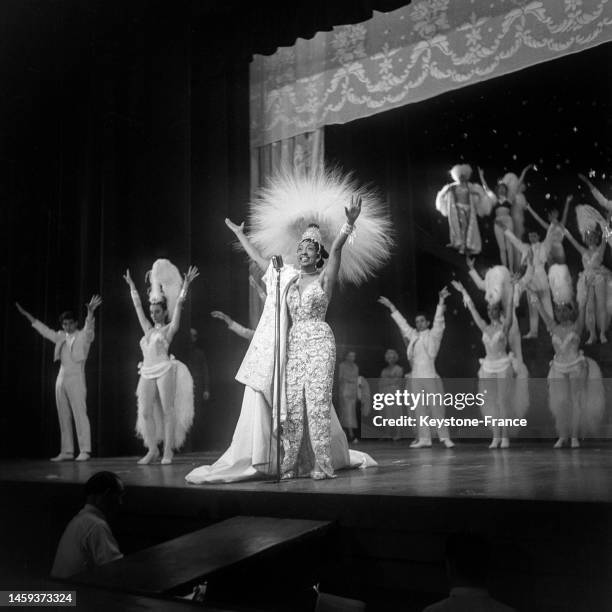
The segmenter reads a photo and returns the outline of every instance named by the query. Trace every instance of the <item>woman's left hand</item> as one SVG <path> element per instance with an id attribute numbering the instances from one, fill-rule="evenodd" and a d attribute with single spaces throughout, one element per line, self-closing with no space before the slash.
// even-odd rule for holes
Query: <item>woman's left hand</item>
<path id="1" fill-rule="evenodd" d="M 185 273 L 184 281 L 186 285 L 189 285 L 193 280 L 199 276 L 199 272 L 196 266 L 190 266 L 186 274 Z"/>
<path id="2" fill-rule="evenodd" d="M 345 207 L 345 211 L 347 219 L 347 222 L 351 225 L 353 225 L 358 217 L 361 211 L 362 200 L 360 196 L 352 196 L 350 204 L 348 207 Z"/>

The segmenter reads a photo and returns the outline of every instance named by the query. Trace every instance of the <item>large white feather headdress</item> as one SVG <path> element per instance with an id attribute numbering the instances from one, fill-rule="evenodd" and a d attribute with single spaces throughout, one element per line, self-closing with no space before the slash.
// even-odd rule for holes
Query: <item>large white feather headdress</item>
<path id="1" fill-rule="evenodd" d="M 574 293 L 571 275 L 567 265 L 563 264 L 554 264 L 549 267 L 548 275 L 552 298 L 555 304 L 573 304 Z"/>
<path id="2" fill-rule="evenodd" d="M 355 224 L 355 231 L 343 248 L 338 281 L 359 284 L 369 277 L 389 259 L 392 243 L 392 226 L 387 209 L 373 190 L 357 185 L 350 175 L 343 174 L 338 170 L 319 170 L 308 174 L 284 169 L 274 176 L 250 204 L 250 239 L 265 258 L 279 253 L 289 263 L 296 263 L 296 249 L 310 223 L 316 223 L 320 229 L 322 245 L 328 250 L 346 220 L 345 209 L 350 203 L 352 197 L 360 196 L 362 201 L 361 213 Z"/>
<path id="3" fill-rule="evenodd" d="M 178 269 L 168 259 L 159 259 L 154 262 L 151 270 L 146 273 L 150 284 L 149 295 L 149 301 L 151 304 L 166 301 L 169 317 L 172 318 L 183 283 L 182 277 Z"/>
<path id="4" fill-rule="evenodd" d="M 511 278 L 509 270 L 504 266 L 499 265 L 491 267 L 486 273 L 484 279 L 485 287 L 485 299 L 488 304 L 494 304 L 499 302 L 503 302 L 506 297 L 511 295 L 512 290 L 511 285 Z"/>

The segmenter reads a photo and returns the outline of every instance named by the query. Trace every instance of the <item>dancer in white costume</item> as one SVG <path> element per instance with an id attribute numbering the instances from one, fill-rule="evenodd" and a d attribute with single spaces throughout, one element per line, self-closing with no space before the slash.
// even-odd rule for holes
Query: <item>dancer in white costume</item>
<path id="1" fill-rule="evenodd" d="M 474 321 L 482 333 L 482 341 L 486 353 L 485 358 L 480 360 L 481 366 L 479 372 L 479 391 L 484 394 L 485 401 L 481 408 L 482 416 L 497 419 L 503 419 L 523 416 L 528 408 L 528 373 L 524 364 L 517 361 L 512 352 L 507 353 L 508 333 L 512 319 L 512 311 L 506 310 L 502 320 L 501 302 L 488 305 L 488 315 L 490 320 L 488 324 L 482 319 L 466 290 L 460 282 L 452 281 L 453 287 L 463 295 L 464 305 L 469 309 Z M 507 427 L 495 425 L 495 420 L 491 426 L 493 438 L 489 448 L 509 448 L 509 431 Z M 500 266 L 506 273 L 496 280 L 506 286 L 498 290 L 499 295 L 507 294 L 512 291 L 509 271 Z"/>
<path id="2" fill-rule="evenodd" d="M 540 298 L 549 316 L 553 317 L 553 312 L 547 273 L 545 267 L 549 258 L 549 244 L 546 240 L 541 243 L 539 234 L 533 230 L 528 233 L 529 244 L 522 242 L 506 229 L 506 235 L 517 250 L 521 255 L 521 263 L 526 266 L 526 272 L 518 286 L 526 290 L 528 297 L 535 294 Z M 524 339 L 538 338 L 539 322 L 538 313 L 533 301 L 528 299 L 529 311 L 529 330 Z"/>
<path id="3" fill-rule="evenodd" d="M 607 230 L 607 224 L 601 215 L 594 209 L 587 205 L 578 205 L 575 210 L 579 229 L 586 247 L 580 244 L 567 229 L 565 235 L 581 256 L 583 270 L 579 276 L 577 287 L 577 293 L 579 297 L 586 292 L 586 282 L 592 282 L 594 289 L 587 300 L 585 321 L 589 336 L 586 344 L 593 344 L 597 338 L 597 330 L 599 334 L 599 339 L 602 344 L 607 342 L 606 332 L 608 327 L 612 310 L 612 273 L 603 263 L 606 245 L 604 234 Z"/>
<path id="4" fill-rule="evenodd" d="M 480 253 L 482 247 L 480 231 L 478 225 L 477 216 L 484 216 L 490 213 L 492 203 L 486 195 L 482 187 L 469 181 L 472 174 L 472 168 L 467 163 L 453 166 L 450 172 L 453 182 L 444 186 L 438 193 L 436 197 L 436 208 L 444 216 L 448 218 L 449 230 L 449 242 L 447 246 L 457 249 L 459 253 L 474 254 Z"/>
<path id="5" fill-rule="evenodd" d="M 608 200 L 595 186 L 586 176 L 582 174 L 578 174 L 579 179 L 585 183 L 600 206 L 606 210 L 608 218 L 612 215 L 612 200 Z"/>
<path id="6" fill-rule="evenodd" d="M 439 299 L 432 327 L 424 315 L 418 315 L 415 319 L 415 328 L 411 327 L 392 302 L 382 295 L 377 301 L 390 310 L 392 318 L 399 328 L 404 339 L 408 343 L 407 352 L 407 358 L 412 368 L 408 379 L 411 385 L 417 384 L 416 388 L 412 387 L 411 392 L 418 393 L 423 390 L 427 393 L 444 394 L 443 384 L 435 368 L 435 360 L 439 351 L 445 327 L 444 315 L 445 309 L 445 301 L 450 292 L 444 286 L 439 293 Z M 410 448 L 431 447 L 432 443 L 430 426 L 418 426 L 418 438 L 411 443 Z M 417 417 L 420 423 L 421 416 L 432 416 L 436 418 L 445 418 L 445 407 L 435 404 L 431 407 L 423 405 L 417 409 Z M 447 426 L 437 428 L 437 433 L 440 440 L 448 449 L 455 445 L 450 438 L 449 430 Z M 430 408 L 432 414 L 428 414 Z"/>
<path id="7" fill-rule="evenodd" d="M 495 266 L 486 271 L 484 280 L 475 269 L 475 262 L 474 258 L 466 257 L 469 275 L 479 289 L 485 293 L 485 299 L 488 305 L 492 305 L 501 302 L 502 320 L 505 312 L 511 311 L 512 315 L 512 322 L 508 334 L 508 340 L 510 348 L 518 362 L 523 362 L 522 351 L 521 335 L 515 308 L 517 307 L 520 294 L 520 289 L 515 285 L 509 285 L 501 280 L 510 272 L 503 266 Z M 505 289 L 507 294 L 500 294 L 499 291 Z"/>
<path id="8" fill-rule="evenodd" d="M 574 196 L 569 195 L 566 199 L 561 220 L 559 220 L 559 209 L 553 208 L 548 211 L 548 223 L 543 220 L 530 205 L 527 205 L 527 210 L 542 227 L 546 232 L 546 236 L 544 242 L 548 244 L 549 253 L 548 260 L 549 264 L 565 264 L 566 258 L 563 243 L 565 236 L 565 228 L 570 204 Z"/>
<path id="9" fill-rule="evenodd" d="M 571 448 L 578 448 L 580 435 L 590 432 L 596 433 L 601 422 L 605 406 L 601 371 L 597 363 L 592 359 L 584 356 L 579 348 L 584 327 L 586 306 L 589 296 L 593 291 L 592 279 L 587 282 L 586 292 L 581 293 L 578 298 L 578 312 L 576 317 L 573 298 L 572 280 L 567 266 L 554 264 L 549 271 L 549 279 L 555 307 L 555 319 L 550 318 L 538 299 L 539 311 L 551 335 L 555 354 L 551 362 L 548 376 L 549 396 L 549 407 L 555 419 L 555 424 L 559 438 L 553 448 L 562 448 L 571 437 Z"/>
<path id="10" fill-rule="evenodd" d="M 140 378 L 137 389 L 138 409 L 136 432 L 144 441 L 148 453 L 137 463 L 148 464 L 159 457 L 158 444 L 163 441 L 163 453 L 162 464 L 172 463 L 174 450 L 180 448 L 193 421 L 194 410 L 193 381 L 187 366 L 169 354 L 169 347 L 180 325 L 181 312 L 190 284 L 199 274 L 196 267 L 190 267 L 184 279 L 173 265 L 167 260 L 162 259 L 155 262 L 149 274 L 151 288 L 149 295 L 151 322 L 145 315 L 138 292 L 128 269 L 124 278 L 129 287 L 135 310 L 144 334 L 140 342 L 144 360 L 139 367 Z"/>
<path id="11" fill-rule="evenodd" d="M 19 312 L 28 319 L 34 329 L 44 337 L 55 344 L 54 361 L 61 361 L 55 388 L 56 401 L 61 437 L 60 453 L 50 461 L 68 461 L 74 459 L 74 441 L 72 427 L 73 418 L 76 429 L 79 451 L 76 461 L 88 461 L 91 453 L 91 443 L 90 424 L 87 414 L 86 397 L 85 364 L 94 335 L 94 312 L 102 302 L 101 297 L 95 294 L 87 305 L 87 316 L 83 329 L 78 330 L 76 317 L 70 312 L 63 313 L 60 317 L 61 331 L 52 330 L 36 319 L 16 303 Z"/>
<path id="12" fill-rule="evenodd" d="M 281 253 L 286 262 L 280 270 L 281 314 L 281 402 L 282 420 L 286 415 L 286 367 L 289 331 L 288 294 L 299 278 L 299 270 L 290 262 L 296 260 L 296 246 L 310 220 L 319 222 L 323 240 L 333 243 L 332 237 L 343 225 L 344 207 L 356 193 L 362 195 L 363 203 L 358 232 L 354 244 L 343 250 L 339 279 L 358 283 L 388 258 L 390 226 L 367 193 L 356 191 L 349 181 L 326 173 L 307 178 L 284 175 L 276 178 L 253 204 L 253 235 L 246 237 L 243 224 L 239 225 L 226 221 L 251 259 L 263 269 L 267 296 L 262 315 L 246 355 L 235 378 L 245 386 L 241 413 L 229 448 L 214 465 L 196 468 L 186 476 L 187 481 L 194 483 L 223 483 L 270 476 L 276 473 L 276 448 L 278 433 L 273 406 L 275 305 L 276 299 L 276 273 L 269 259 L 274 253 Z M 329 406 L 331 470 L 349 467 L 367 467 L 377 464 L 369 455 L 348 449 L 348 443 L 334 409 Z M 316 293 L 308 286 L 301 290 L 301 296 Z M 364 251 L 363 245 L 357 250 L 358 239 L 370 247 Z"/>
<path id="13" fill-rule="evenodd" d="M 402 367 L 398 365 L 399 355 L 395 349 L 387 349 L 384 356 L 387 366 L 380 372 L 380 380 L 378 386 L 378 393 L 385 394 L 390 393 L 395 394 L 398 390 L 401 391 L 405 388 L 404 372 Z M 403 406 L 394 404 L 384 408 L 384 417 L 392 419 L 397 419 L 403 417 Z M 392 440 L 397 441 L 401 439 L 403 428 L 396 425 L 388 427 Z"/>

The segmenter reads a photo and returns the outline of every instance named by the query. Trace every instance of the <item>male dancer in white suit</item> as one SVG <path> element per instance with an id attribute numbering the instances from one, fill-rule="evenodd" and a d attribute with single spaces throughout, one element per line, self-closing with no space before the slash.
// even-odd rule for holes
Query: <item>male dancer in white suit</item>
<path id="1" fill-rule="evenodd" d="M 439 293 L 439 299 L 432 328 L 429 319 L 423 314 L 418 314 L 415 318 L 415 328 L 411 327 L 390 300 L 381 296 L 377 301 L 390 310 L 391 316 L 399 328 L 404 339 L 408 343 L 407 352 L 407 357 L 411 367 L 410 379 L 417 381 L 417 386 L 422 388 L 427 393 L 444 393 L 443 384 L 435 368 L 435 361 L 439 350 L 445 327 L 444 315 L 445 309 L 445 301 L 450 292 L 444 286 Z M 430 427 L 418 424 L 418 438 L 410 444 L 411 448 L 431 447 L 432 443 Z M 435 404 L 431 406 L 418 406 L 417 411 L 417 417 L 429 415 L 430 410 L 435 418 L 444 418 L 445 407 Z M 455 446 L 450 437 L 448 426 L 444 426 L 437 429 L 438 437 L 447 449 Z M 413 391 L 418 393 L 422 389 L 414 387 Z"/>
<path id="2" fill-rule="evenodd" d="M 91 453 L 91 435 L 86 403 L 86 386 L 84 368 L 90 346 L 94 339 L 94 312 L 102 302 L 101 297 L 95 294 L 87 305 L 87 316 L 83 329 L 79 330 L 76 317 L 71 311 L 63 312 L 59 319 L 63 330 L 54 331 L 36 319 L 16 302 L 16 306 L 20 313 L 28 319 L 36 331 L 55 344 L 54 361 L 60 361 L 60 367 L 55 387 L 56 399 L 61 436 L 61 449 L 59 454 L 50 461 L 68 461 L 74 459 L 74 442 L 72 428 L 72 417 L 74 419 L 80 453 L 75 460 L 80 461 L 88 461 Z"/>

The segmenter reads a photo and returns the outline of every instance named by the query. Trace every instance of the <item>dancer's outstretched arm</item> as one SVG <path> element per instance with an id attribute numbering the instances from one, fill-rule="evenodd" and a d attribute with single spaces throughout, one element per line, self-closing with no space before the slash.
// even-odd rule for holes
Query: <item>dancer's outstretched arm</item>
<path id="1" fill-rule="evenodd" d="M 166 338 L 169 344 L 180 327 L 180 321 L 182 313 L 182 309 L 188 292 L 189 287 L 193 280 L 199 276 L 198 268 L 194 266 L 190 266 L 184 277 L 183 284 L 176 304 L 174 312 L 166 333 Z"/>
<path id="2" fill-rule="evenodd" d="M 225 222 L 227 226 L 235 235 L 249 257 L 259 266 L 262 271 L 266 272 L 269 266 L 269 260 L 263 257 L 249 239 L 244 233 L 244 221 L 239 226 L 226 217 Z"/>
<path id="3" fill-rule="evenodd" d="M 41 322 L 34 317 L 28 312 L 17 302 L 14 303 L 18 311 L 31 323 L 35 330 L 39 333 L 45 338 L 53 342 L 57 342 L 57 332 L 49 328 Z"/>
<path id="4" fill-rule="evenodd" d="M 565 227 L 564 234 L 572 245 L 581 255 L 587 252 L 589 250 L 588 249 L 579 243 L 573 236 L 570 231 L 566 228 Z"/>
<path id="5" fill-rule="evenodd" d="M 487 326 L 485 322 L 477 311 L 473 302 L 467 291 L 461 283 L 457 281 L 452 281 L 451 284 L 456 290 L 462 294 L 463 298 L 464 305 L 468 308 L 472 316 L 474 321 L 481 331 L 485 330 Z"/>
<path id="6" fill-rule="evenodd" d="M 531 206 L 530 204 L 527 204 L 526 209 L 541 226 L 546 230 L 549 228 L 550 224 L 544 221 L 538 214 Z"/>
<path id="7" fill-rule="evenodd" d="M 214 318 L 217 318 L 224 321 L 230 331 L 241 337 L 249 340 L 253 338 L 254 334 L 255 333 L 253 329 L 247 328 L 239 324 L 230 317 L 224 313 L 220 311 L 212 311 L 210 315 Z"/>
<path id="8" fill-rule="evenodd" d="M 571 203 L 573 199 L 573 195 L 569 194 L 571 195 L 566 196 L 564 207 L 562 215 L 561 224 L 565 227 L 567 223 L 567 219 L 569 212 L 569 208 Z"/>
<path id="9" fill-rule="evenodd" d="M 586 176 L 582 174 L 578 174 L 579 179 L 584 182 L 589 189 L 596 200 L 602 207 L 609 211 L 612 211 L 612 201 L 607 199 L 595 186 Z"/>
<path id="10" fill-rule="evenodd" d="M 485 283 L 483 279 L 480 275 L 476 270 L 474 265 L 475 261 L 475 258 L 467 256 L 466 261 L 468 267 L 468 271 L 471 278 L 476 285 L 481 291 L 485 291 L 486 289 Z"/>
<path id="11" fill-rule="evenodd" d="M 430 335 L 431 343 L 435 353 L 437 352 L 441 343 L 445 328 L 445 320 L 444 316 L 445 312 L 445 300 L 450 294 L 446 286 L 444 286 L 439 293 L 439 300 L 436 309 Z"/>
<path id="12" fill-rule="evenodd" d="M 331 297 L 335 283 L 336 283 L 340 266 L 342 249 L 348 237 L 352 232 L 356 221 L 361 211 L 362 200 L 360 196 L 353 196 L 349 205 L 345 210 L 347 221 L 340 230 L 335 239 L 330 250 L 330 255 L 328 264 L 327 264 L 324 276 L 324 289 L 330 299 Z"/>
<path id="13" fill-rule="evenodd" d="M 524 183 L 525 178 L 528 171 L 531 169 L 535 168 L 535 164 L 528 164 L 522 171 L 518 179 L 517 188 L 517 193 L 519 193 L 521 187 Z"/>
<path id="14" fill-rule="evenodd" d="M 389 309 L 391 316 L 398 327 L 405 341 L 409 342 L 414 338 L 417 333 L 416 329 L 410 326 L 406 319 L 401 314 L 390 300 L 384 296 L 380 296 L 377 301 Z"/>
<path id="15" fill-rule="evenodd" d="M 94 315 L 95 310 L 102 304 L 102 299 L 100 295 L 93 295 L 88 304 L 86 304 L 87 314 L 83 330 L 85 334 L 86 340 L 89 343 L 93 342 L 95 334 L 94 325 L 95 320 Z"/>
<path id="16" fill-rule="evenodd" d="M 484 173 L 481 167 L 477 168 L 479 174 L 480 180 L 485 191 L 487 195 L 493 202 L 497 202 L 497 197 L 494 192 L 490 189 L 485 179 L 484 174 Z"/>
<path id="17" fill-rule="evenodd" d="M 127 269 L 125 274 L 123 277 L 130 288 L 130 292 L 136 313 L 143 332 L 146 334 L 149 329 L 153 326 L 146 316 L 144 312 L 138 291 L 131 277 L 129 269 Z"/>

